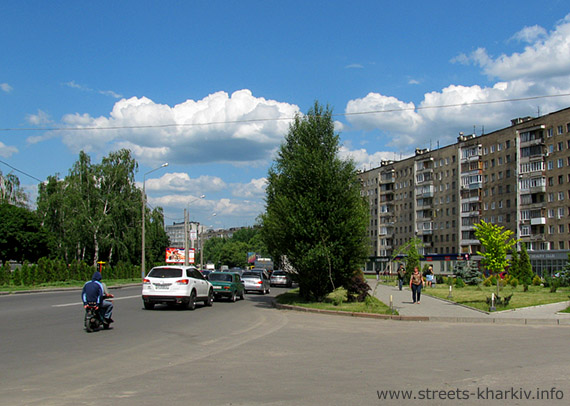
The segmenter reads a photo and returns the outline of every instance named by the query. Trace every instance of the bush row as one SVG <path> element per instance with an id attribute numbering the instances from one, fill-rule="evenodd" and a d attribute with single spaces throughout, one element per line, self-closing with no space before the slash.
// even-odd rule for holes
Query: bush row
<path id="1" fill-rule="evenodd" d="M 96 268 L 81 261 L 75 261 L 69 264 L 61 260 L 55 259 L 42 258 L 35 264 L 24 263 L 20 268 L 13 271 L 10 270 L 10 265 L 6 263 L 0 269 L 0 286 L 5 286 L 9 285 L 18 286 L 35 286 L 48 283 L 52 283 L 72 281 L 86 281 L 91 279 Z M 103 280 L 120 279 L 135 279 L 140 278 L 140 267 L 135 265 L 118 263 L 115 267 L 105 266 L 103 272 Z"/>

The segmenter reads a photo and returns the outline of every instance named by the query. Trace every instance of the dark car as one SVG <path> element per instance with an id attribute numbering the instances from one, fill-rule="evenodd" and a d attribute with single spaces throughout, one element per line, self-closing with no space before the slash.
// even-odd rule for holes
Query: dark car
<path id="1" fill-rule="evenodd" d="M 292 281 L 291 277 L 287 272 L 279 270 L 276 270 L 271 274 L 270 281 L 271 286 L 284 286 L 289 288 L 292 287 Z"/>
<path id="2" fill-rule="evenodd" d="M 242 300 L 244 299 L 245 287 L 240 277 L 237 273 L 229 272 L 214 272 L 209 274 L 209 282 L 213 285 L 214 293 L 214 297 L 217 299 L 224 298 L 228 298 L 230 301 L 235 302 L 237 296 Z"/>

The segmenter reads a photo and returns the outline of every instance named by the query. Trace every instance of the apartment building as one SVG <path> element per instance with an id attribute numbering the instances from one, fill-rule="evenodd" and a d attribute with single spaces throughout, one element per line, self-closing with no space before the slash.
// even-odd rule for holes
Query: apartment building
<path id="1" fill-rule="evenodd" d="M 482 220 L 503 226 L 513 231 L 516 237 L 526 244 L 535 273 L 550 274 L 564 268 L 570 251 L 570 107 L 544 116 L 512 119 L 510 126 L 488 134 L 478 135 L 460 133 L 455 144 L 433 150 L 416 149 L 414 156 L 398 161 L 385 161 L 378 167 L 360 173 L 363 194 L 369 200 L 371 217 L 369 226 L 370 254 L 367 268 L 384 270 L 397 250 L 414 237 L 421 239 L 420 251 L 426 259 L 434 262 L 436 270 L 449 271 L 453 268 L 453 261 L 464 259 L 468 254 L 472 259 L 481 248 L 474 234 L 474 225 Z"/>

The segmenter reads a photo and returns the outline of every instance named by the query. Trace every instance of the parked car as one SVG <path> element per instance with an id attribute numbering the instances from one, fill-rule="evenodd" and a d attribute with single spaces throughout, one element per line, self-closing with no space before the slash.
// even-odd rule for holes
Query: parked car
<path id="1" fill-rule="evenodd" d="M 214 290 L 212 284 L 206 280 L 202 273 L 192 266 L 161 266 L 152 268 L 146 277 L 143 281 L 142 296 L 144 307 L 148 310 L 152 310 L 156 304 L 181 305 L 190 310 L 194 310 L 197 301 L 203 301 L 206 306 L 211 306 L 214 298 Z"/>
<path id="2" fill-rule="evenodd" d="M 235 303 L 237 296 L 242 300 L 244 299 L 245 287 L 240 277 L 237 273 L 229 272 L 214 272 L 209 275 L 209 281 L 213 286 L 215 299 L 226 298 Z"/>
<path id="3" fill-rule="evenodd" d="M 292 281 L 291 277 L 287 272 L 279 270 L 275 270 L 271 275 L 270 280 L 270 285 L 273 286 L 284 286 L 289 288 L 292 287 Z"/>
<path id="4" fill-rule="evenodd" d="M 243 272 L 242 277 L 245 287 L 245 293 L 253 291 L 259 292 L 262 294 L 270 293 L 270 281 L 269 276 L 265 270 L 257 270 L 253 269 L 253 270 Z"/>

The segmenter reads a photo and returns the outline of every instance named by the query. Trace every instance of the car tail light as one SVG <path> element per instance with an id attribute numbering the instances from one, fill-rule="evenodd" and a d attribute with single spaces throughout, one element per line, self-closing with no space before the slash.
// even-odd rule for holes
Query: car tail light
<path id="1" fill-rule="evenodd" d="M 176 281 L 176 284 L 179 285 L 187 285 L 189 284 L 189 280 L 187 279 L 184 279 Z"/>
<path id="2" fill-rule="evenodd" d="M 223 289 L 228 290 L 231 288 L 228 286 L 224 286 Z"/>
<path id="3" fill-rule="evenodd" d="M 150 284 L 151 283 L 150 280 L 145 278 L 144 280 L 143 278 L 143 284 Z"/>
<path id="4" fill-rule="evenodd" d="M 257 284 L 262 284 L 263 282 L 262 281 L 258 281 Z"/>

